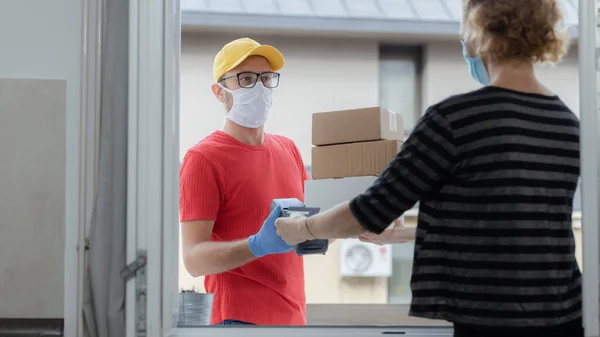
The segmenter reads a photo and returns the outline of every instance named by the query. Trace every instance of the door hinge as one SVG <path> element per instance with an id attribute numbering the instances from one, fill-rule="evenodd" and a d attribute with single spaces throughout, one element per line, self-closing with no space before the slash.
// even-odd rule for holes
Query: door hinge
<path id="1" fill-rule="evenodd" d="M 147 325 L 146 309 L 147 293 L 147 275 L 146 271 L 147 259 L 147 252 L 144 250 L 140 250 L 135 261 L 134 261 L 121 270 L 120 275 L 126 281 L 135 276 L 136 280 L 136 297 L 137 305 L 136 303 L 137 318 L 136 322 L 137 330 L 137 337 L 146 337 Z"/>
<path id="2" fill-rule="evenodd" d="M 140 270 L 146 266 L 147 258 L 145 251 L 140 251 L 137 256 L 136 260 L 131 263 L 123 268 L 120 273 L 120 276 L 126 280 L 126 281 L 137 274 Z"/>

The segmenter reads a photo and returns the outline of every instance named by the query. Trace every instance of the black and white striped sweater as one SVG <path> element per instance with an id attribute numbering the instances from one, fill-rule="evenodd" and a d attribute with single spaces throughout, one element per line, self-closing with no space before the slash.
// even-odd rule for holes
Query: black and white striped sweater
<path id="1" fill-rule="evenodd" d="M 377 233 L 383 231 L 392 221 L 419 201 L 420 205 L 411 288 L 413 295 L 410 315 L 467 324 L 512 327 L 557 325 L 581 317 L 581 275 L 576 261 L 571 219 L 573 197 L 579 177 L 579 120 L 558 97 L 524 93 L 493 87 L 486 88 L 450 98 L 429 108 L 405 143 L 401 151 L 370 189 L 350 202 L 351 209 L 364 228 Z"/>

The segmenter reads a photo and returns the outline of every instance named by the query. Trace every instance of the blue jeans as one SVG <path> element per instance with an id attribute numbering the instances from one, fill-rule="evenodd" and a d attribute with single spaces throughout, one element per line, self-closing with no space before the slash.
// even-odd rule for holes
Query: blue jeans
<path id="1" fill-rule="evenodd" d="M 225 320 L 220 323 L 216 324 L 219 325 L 254 325 L 253 323 L 243 322 L 245 321 L 233 320 Z"/>

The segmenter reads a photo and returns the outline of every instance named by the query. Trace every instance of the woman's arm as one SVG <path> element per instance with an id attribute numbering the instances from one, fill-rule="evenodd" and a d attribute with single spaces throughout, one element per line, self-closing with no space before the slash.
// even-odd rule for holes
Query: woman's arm
<path id="1" fill-rule="evenodd" d="M 396 219 L 423 197 L 440 187 L 444 179 L 451 174 L 457 157 L 453 133 L 449 121 L 431 107 L 422 118 L 398 154 L 372 186 L 367 191 L 348 202 L 341 203 L 331 209 L 306 219 L 298 218 L 277 219 L 278 232 L 288 244 L 294 244 L 309 239 L 349 238 L 368 232 L 380 234 Z"/>
<path id="2" fill-rule="evenodd" d="M 329 239 L 331 243 L 333 239 L 340 238 L 348 238 L 357 236 L 365 231 L 354 216 L 350 210 L 348 202 L 344 202 L 339 204 L 328 210 L 308 218 L 300 215 L 287 218 L 280 218 L 276 220 L 275 225 L 277 228 L 277 233 L 290 245 L 295 245 L 301 242 L 314 239 Z"/>
<path id="3" fill-rule="evenodd" d="M 414 242 L 416 238 L 416 227 L 405 227 L 402 218 L 398 218 L 398 219 L 394 221 L 394 227 L 386 229 L 380 234 L 376 234 L 368 232 L 364 234 L 359 236 L 358 239 L 363 242 L 373 243 L 378 245 L 393 244 L 398 244 L 410 242 Z"/>
<path id="4" fill-rule="evenodd" d="M 401 215 L 424 197 L 439 190 L 446 180 L 453 172 L 456 161 L 457 155 L 453 131 L 448 120 L 433 108 L 430 108 L 421 119 L 399 153 L 377 180 L 366 192 L 354 198 L 350 203 L 352 213 L 365 230 L 378 234 L 382 233 L 392 221 Z"/>
<path id="5" fill-rule="evenodd" d="M 379 245 L 392 244 L 399 244 L 404 243 L 411 242 L 415 241 L 416 237 L 416 227 L 412 227 L 410 228 L 399 228 L 387 229 L 381 234 L 366 233 L 358 237 L 360 241 Z"/>

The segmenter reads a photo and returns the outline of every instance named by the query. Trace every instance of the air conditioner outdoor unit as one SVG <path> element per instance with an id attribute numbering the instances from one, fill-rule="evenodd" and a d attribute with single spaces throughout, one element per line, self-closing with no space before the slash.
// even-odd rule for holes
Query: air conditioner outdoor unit
<path id="1" fill-rule="evenodd" d="M 340 241 L 340 275 L 343 277 L 390 277 L 392 274 L 392 245 L 387 245 L 380 246 L 370 243 L 364 243 L 356 239 L 346 239 Z"/>

